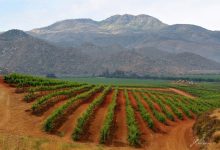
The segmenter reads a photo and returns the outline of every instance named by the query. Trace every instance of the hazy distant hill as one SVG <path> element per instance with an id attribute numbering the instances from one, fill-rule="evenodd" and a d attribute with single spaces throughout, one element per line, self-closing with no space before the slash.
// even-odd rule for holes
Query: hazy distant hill
<path id="1" fill-rule="evenodd" d="M 207 30 L 201 27 L 190 25 L 168 25 L 151 16 L 143 15 L 134 16 L 130 15 L 116 15 L 99 22 L 89 19 L 77 19 L 61 21 L 47 27 L 39 29 L 35 29 L 26 33 L 19 30 L 11 30 L 4 33 L 0 34 L 0 67 L 5 68 L 9 71 L 13 71 L 25 73 L 42 74 L 54 73 L 60 75 L 97 75 L 101 74 L 107 70 L 113 72 L 118 70 L 132 73 L 140 75 L 153 74 L 176 74 L 218 72 L 220 71 L 220 32 Z"/>

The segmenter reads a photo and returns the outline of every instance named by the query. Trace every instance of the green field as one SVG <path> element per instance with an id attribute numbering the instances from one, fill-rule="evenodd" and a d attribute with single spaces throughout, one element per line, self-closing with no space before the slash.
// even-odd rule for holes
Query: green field
<path id="1" fill-rule="evenodd" d="M 158 88 L 162 88 L 173 87 L 187 92 L 195 96 L 204 101 L 211 101 L 215 103 L 215 102 L 220 100 L 220 83 L 218 82 L 193 82 L 196 84 L 192 85 L 186 85 L 176 84 L 171 80 L 167 80 L 139 79 L 135 79 L 115 78 L 95 77 L 73 77 L 71 78 L 62 78 L 63 80 L 92 84 L 100 84 L 116 86 L 127 87 L 141 87 Z M 220 75 L 190 75 L 186 77 L 191 78 L 213 80 L 220 80 Z"/>
<path id="2" fill-rule="evenodd" d="M 144 125 L 154 132 L 158 132 L 160 129 L 157 125 L 159 122 L 163 128 L 169 126 L 169 122 L 178 123 L 187 119 L 194 119 L 199 115 L 209 110 L 220 107 L 220 84 L 212 82 L 201 82 L 192 84 L 187 82 L 181 83 L 164 80 L 121 79 L 111 78 L 66 78 L 62 80 L 16 74 L 12 74 L 3 77 L 5 82 L 14 87 L 18 93 L 25 93 L 24 102 L 31 103 L 31 107 L 29 108 L 33 115 L 39 116 L 43 116 L 46 111 L 53 109 L 45 118 L 41 123 L 41 128 L 47 133 L 55 133 L 60 136 L 70 138 L 74 141 L 90 141 L 95 143 L 106 144 L 112 140 L 110 135 L 115 134 L 114 128 L 117 124 L 121 126 L 120 130 L 126 126 L 127 128 L 127 144 L 134 147 L 145 147 L 144 142 L 145 138 L 140 135 L 147 134 L 145 130 L 141 130 L 140 124 L 142 119 Z M 75 123 L 71 124 L 72 128 L 67 130 L 61 128 L 62 126 L 69 126 L 68 117 Z M 116 118 L 126 118 L 122 125 L 117 123 Z M 172 88 L 176 88 L 182 91 L 174 92 Z M 118 109 L 123 107 L 124 113 Z M 149 88 L 142 88 L 144 87 L 151 87 Z M 189 92 L 191 96 L 187 94 Z"/>
<path id="3" fill-rule="evenodd" d="M 102 84 L 107 85 L 122 86 L 126 86 L 139 87 L 137 86 L 144 87 L 166 87 L 170 86 L 171 82 L 167 80 L 161 80 L 143 79 L 132 79 L 118 78 L 114 78 L 96 77 L 72 77 L 68 78 L 60 78 L 63 80 L 78 82 L 92 84 Z"/>

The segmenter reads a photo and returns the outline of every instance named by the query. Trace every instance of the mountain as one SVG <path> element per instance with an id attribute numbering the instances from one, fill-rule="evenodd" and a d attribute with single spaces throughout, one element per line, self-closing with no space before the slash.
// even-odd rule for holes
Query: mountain
<path id="1" fill-rule="evenodd" d="M 37 74 L 45 74 L 53 72 L 57 73 L 65 67 L 65 63 L 71 63 L 71 67 L 68 69 L 75 69 L 75 73 L 77 74 L 78 63 L 79 64 L 86 60 L 86 56 L 82 55 L 80 51 L 76 49 L 69 49 L 59 48 L 48 43 L 44 41 L 33 37 L 29 35 L 22 31 L 16 30 L 11 30 L 0 35 L 0 66 L 7 69 L 8 71 L 12 71 L 24 73 Z M 63 65 L 64 62 L 64 67 Z"/>
<path id="2" fill-rule="evenodd" d="M 169 52 L 178 53 L 189 52 L 197 54 L 212 60 L 220 62 L 220 31 L 211 31 L 198 26 L 185 24 L 168 25 L 153 17 L 146 15 L 139 15 L 135 16 L 125 14 L 127 15 L 116 15 L 101 21 L 96 21 L 89 19 L 74 19 L 61 21 L 47 27 L 38 29 L 32 30 L 28 33 L 36 37 L 43 39 L 52 43 L 55 45 L 65 47 L 76 47 L 81 45 L 85 43 L 91 43 L 98 46 L 119 45 L 122 47 L 130 49 L 136 48 L 149 47 L 153 47 L 160 50 Z"/>
<path id="3" fill-rule="evenodd" d="M 166 26 L 167 25 L 163 23 L 159 20 L 153 17 L 146 15 L 140 15 L 136 16 L 125 14 L 127 15 L 117 15 L 113 16 L 101 21 L 95 21 L 91 19 L 71 19 L 58 22 L 55 23 L 47 27 L 33 30 L 31 32 L 38 34 L 45 34 L 65 32 L 79 33 L 83 32 L 90 33 L 101 33 L 110 34 L 128 32 L 138 32 L 152 30 L 157 30 L 162 28 Z"/>
<path id="4" fill-rule="evenodd" d="M 106 30 L 112 33 L 130 32 L 137 32 L 153 30 L 157 30 L 162 28 L 166 26 L 167 25 L 163 23 L 159 20 L 153 17 L 146 15 L 140 15 L 136 16 L 125 14 L 127 15 L 116 15 L 106 19 L 100 22 L 101 28 Z"/>
<path id="5" fill-rule="evenodd" d="M 146 15 L 140 15 L 136 16 L 130 15 L 116 15 L 101 21 L 95 21 L 91 19 L 73 19 L 57 22 L 47 27 L 36 29 L 26 32 L 19 30 L 10 30 L 0 34 L 0 67 L 10 72 L 18 72 L 32 74 L 45 75 L 50 73 L 54 73 L 59 76 L 84 76 L 99 75 L 108 71 L 112 73 L 120 71 L 141 76 L 148 75 L 174 75 L 194 73 L 220 73 L 220 32 L 216 31 L 211 31 L 198 26 L 184 24 L 168 25 L 153 17 Z"/>
<path id="6" fill-rule="evenodd" d="M 75 48 L 68 48 L 58 47 L 40 39 L 34 37 L 20 30 L 11 30 L 0 35 L 0 67 L 5 68 L 10 71 L 33 74 L 46 75 L 44 74 L 54 73 L 58 75 L 75 75 L 79 76 L 90 75 L 99 75 L 108 70 L 113 73 L 118 70 L 133 73 L 138 75 L 155 74 L 182 74 L 195 71 L 203 72 L 209 70 L 220 70 L 220 64 L 192 53 L 184 53 L 176 54 L 167 52 L 151 47 L 146 47 L 138 49 L 128 49 L 124 48 L 119 45 L 111 45 L 103 47 L 95 45 L 91 43 L 85 43 L 79 47 Z"/>

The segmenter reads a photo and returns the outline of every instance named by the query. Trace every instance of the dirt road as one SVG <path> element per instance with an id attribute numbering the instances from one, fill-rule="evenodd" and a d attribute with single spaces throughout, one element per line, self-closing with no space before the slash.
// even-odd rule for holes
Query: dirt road
<path id="1" fill-rule="evenodd" d="M 186 97 L 193 98 L 191 99 L 196 98 L 194 96 L 190 94 L 185 92 L 178 89 L 173 88 L 169 88 L 170 90 L 180 95 L 182 95 Z"/>
<path id="2" fill-rule="evenodd" d="M 10 98 L 7 91 L 9 89 L 5 87 L 2 83 L 2 81 L 0 81 L 0 119 L 1 117 L 0 122 L 0 129 L 5 126 L 5 124 L 9 121 L 11 113 L 10 115 L 10 108 L 9 110 L 10 102 Z"/>
<path id="3" fill-rule="evenodd" d="M 158 150 L 162 148 L 164 150 L 198 150 L 198 149 L 197 145 L 193 145 L 193 140 L 192 127 L 194 123 L 194 121 L 192 120 L 188 120 L 180 123 L 176 126 L 172 127 L 172 128 L 169 133 L 163 135 L 159 134 L 155 135 L 155 136 L 152 140 L 150 145 L 149 146 L 149 150 Z"/>

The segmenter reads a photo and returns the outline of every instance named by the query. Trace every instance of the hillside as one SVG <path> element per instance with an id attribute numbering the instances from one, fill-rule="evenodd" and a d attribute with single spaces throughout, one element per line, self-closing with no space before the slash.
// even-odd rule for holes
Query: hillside
<path id="1" fill-rule="evenodd" d="M 185 24 L 168 25 L 153 17 L 146 15 L 139 15 L 135 16 L 125 14 L 127 15 L 117 15 L 113 16 L 101 21 L 96 21 L 89 19 L 73 19 L 61 21 L 44 28 L 35 29 L 29 32 L 32 35 L 43 39 L 51 42 L 57 45 L 65 47 L 76 47 L 88 42 L 98 46 L 119 45 L 122 47 L 131 49 L 134 48 L 152 47 L 164 51 L 179 53 L 186 52 L 191 52 L 213 60 L 220 62 L 220 33 L 217 31 L 211 31 L 198 26 Z"/>
<path id="2" fill-rule="evenodd" d="M 178 54 L 162 51 L 151 47 L 147 47 L 138 49 L 127 49 L 118 45 L 98 46 L 90 43 L 86 43 L 76 48 L 65 48 L 56 46 L 48 42 L 34 37 L 20 30 L 11 30 L 0 35 L 0 47 L 1 51 L 0 60 L 0 66 L 11 72 L 17 72 L 33 74 L 39 74 L 44 75 L 50 73 L 54 73 L 58 75 L 75 75 L 79 76 L 90 75 L 99 75 L 106 71 L 114 72 L 118 70 L 131 73 L 132 74 L 142 75 L 151 74 L 181 74 L 195 71 L 202 72 L 209 70 L 220 70 L 220 65 L 213 61 L 191 53 L 182 53 Z"/>
<path id="3" fill-rule="evenodd" d="M 210 31 L 201 27 L 192 25 L 168 25 L 153 17 L 146 15 L 140 15 L 136 16 L 130 15 L 116 15 L 101 21 L 96 21 L 89 19 L 73 19 L 57 22 L 47 27 L 26 32 L 19 30 L 10 30 L 0 34 L 0 67 L 4 68 L 10 72 L 16 72 L 32 74 L 45 75 L 50 73 L 54 73 L 60 76 L 83 76 L 100 75 L 108 71 L 112 73 L 120 71 L 130 74 L 135 74 L 139 76 L 152 75 L 174 75 L 193 73 L 220 73 L 220 36 L 219 32 Z"/>
<path id="4" fill-rule="evenodd" d="M 215 150 L 220 148 L 220 142 L 219 144 L 220 138 L 220 129 L 219 131 L 220 125 L 220 120 L 219 115 L 220 117 L 220 112 L 219 107 L 218 109 L 212 110 L 209 111 L 204 113 L 198 117 L 193 127 L 194 132 L 198 137 L 198 142 L 196 143 L 200 143 L 202 145 L 202 149 Z"/>

